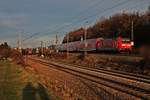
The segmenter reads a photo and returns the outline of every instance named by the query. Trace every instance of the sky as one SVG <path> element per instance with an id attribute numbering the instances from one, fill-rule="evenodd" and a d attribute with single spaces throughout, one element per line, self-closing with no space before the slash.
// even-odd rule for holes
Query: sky
<path id="1" fill-rule="evenodd" d="M 9 43 L 12 47 L 16 46 L 19 34 L 21 34 L 20 36 L 20 40 L 22 40 L 22 47 L 35 47 L 40 45 L 40 41 L 43 41 L 47 43 L 47 45 L 54 43 L 55 37 L 56 33 L 57 34 L 59 39 L 60 44 L 64 36 L 67 32 L 71 31 L 80 27 L 85 27 L 93 24 L 98 20 L 103 17 L 108 17 L 113 15 L 114 14 L 119 13 L 124 11 L 129 12 L 133 12 L 137 11 L 141 12 L 141 13 L 147 9 L 150 4 L 150 0 L 0 0 L 0 43 L 5 41 Z M 31 38 L 29 38 L 33 35 L 35 35 Z"/>

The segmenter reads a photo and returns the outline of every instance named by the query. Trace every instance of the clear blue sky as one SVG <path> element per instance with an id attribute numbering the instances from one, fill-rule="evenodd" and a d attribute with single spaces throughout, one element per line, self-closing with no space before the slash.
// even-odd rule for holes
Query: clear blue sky
<path id="1" fill-rule="evenodd" d="M 22 33 L 22 39 L 26 38 L 33 34 L 37 32 L 40 32 L 40 34 L 33 38 L 28 40 L 29 41 L 25 41 L 24 46 L 37 46 L 41 43 L 38 42 L 41 40 L 49 41 L 53 41 L 56 33 L 58 34 L 60 40 L 62 40 L 63 35 L 67 32 L 77 28 L 85 25 L 85 24 L 84 20 L 83 22 L 77 21 L 86 18 L 89 16 L 94 15 L 94 17 L 87 19 L 91 25 L 96 22 L 99 18 L 111 16 L 113 14 L 124 11 L 128 11 L 132 12 L 135 11 L 139 11 L 141 12 L 147 9 L 149 4 L 150 4 L 150 0 L 0 0 L 0 42 L 6 41 L 10 44 L 14 46 L 16 42 L 17 36 L 18 33 Z M 110 10 L 106 10 L 106 12 L 100 13 L 104 10 L 124 1 L 128 1 L 128 2 L 114 8 Z M 54 31 L 55 30 L 57 25 L 60 26 L 68 25 L 71 27 L 65 27 L 65 28 Z M 76 22 L 80 22 L 79 24 Z"/>

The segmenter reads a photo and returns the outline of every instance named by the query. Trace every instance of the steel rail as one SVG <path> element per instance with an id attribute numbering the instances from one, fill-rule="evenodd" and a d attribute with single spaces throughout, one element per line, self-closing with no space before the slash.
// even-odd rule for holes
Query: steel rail
<path id="1" fill-rule="evenodd" d="M 56 68 L 60 70 L 67 71 L 67 72 L 83 78 L 94 82 L 100 84 L 107 86 L 119 91 L 124 92 L 128 94 L 132 95 L 136 97 L 147 99 L 150 99 L 150 91 L 149 87 L 150 89 L 150 84 L 142 82 L 138 82 L 134 80 L 129 79 L 119 76 L 119 77 L 115 75 L 115 76 L 100 72 L 92 71 L 88 69 L 79 68 L 65 65 L 56 63 L 54 62 L 50 62 L 38 59 L 31 59 L 34 60 L 36 62 L 43 64 L 47 66 L 53 65 Z"/>
<path id="2" fill-rule="evenodd" d="M 144 81 L 142 82 L 149 83 L 150 85 L 150 76 L 143 75 L 139 74 L 135 74 L 121 71 L 113 70 L 109 70 L 102 68 L 94 68 L 96 67 L 92 68 L 88 67 L 75 64 L 74 65 L 69 63 L 64 62 L 60 62 L 59 60 L 60 65 L 62 63 L 63 64 L 76 67 L 81 68 L 87 69 L 98 72 L 102 72 L 102 71 L 109 74 L 113 75 L 117 75 L 125 78 L 132 79 L 139 81 Z"/>

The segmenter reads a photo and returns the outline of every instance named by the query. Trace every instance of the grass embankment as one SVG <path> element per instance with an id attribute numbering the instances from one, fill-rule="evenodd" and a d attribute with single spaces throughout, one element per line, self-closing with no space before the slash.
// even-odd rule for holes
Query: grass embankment
<path id="1" fill-rule="evenodd" d="M 35 79 L 33 74 L 29 73 L 22 68 L 21 66 L 13 64 L 8 61 L 0 61 L 0 100 L 54 100 L 49 92 L 44 88 L 42 84 L 41 84 Z"/>

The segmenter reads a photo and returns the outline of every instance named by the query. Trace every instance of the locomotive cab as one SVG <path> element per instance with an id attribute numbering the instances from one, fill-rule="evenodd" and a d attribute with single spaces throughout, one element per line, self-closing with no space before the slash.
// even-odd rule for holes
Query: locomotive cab
<path id="1" fill-rule="evenodd" d="M 120 52 L 130 52 L 132 48 L 131 41 L 130 39 L 126 38 L 120 38 L 119 36 L 118 41 L 118 48 Z"/>

